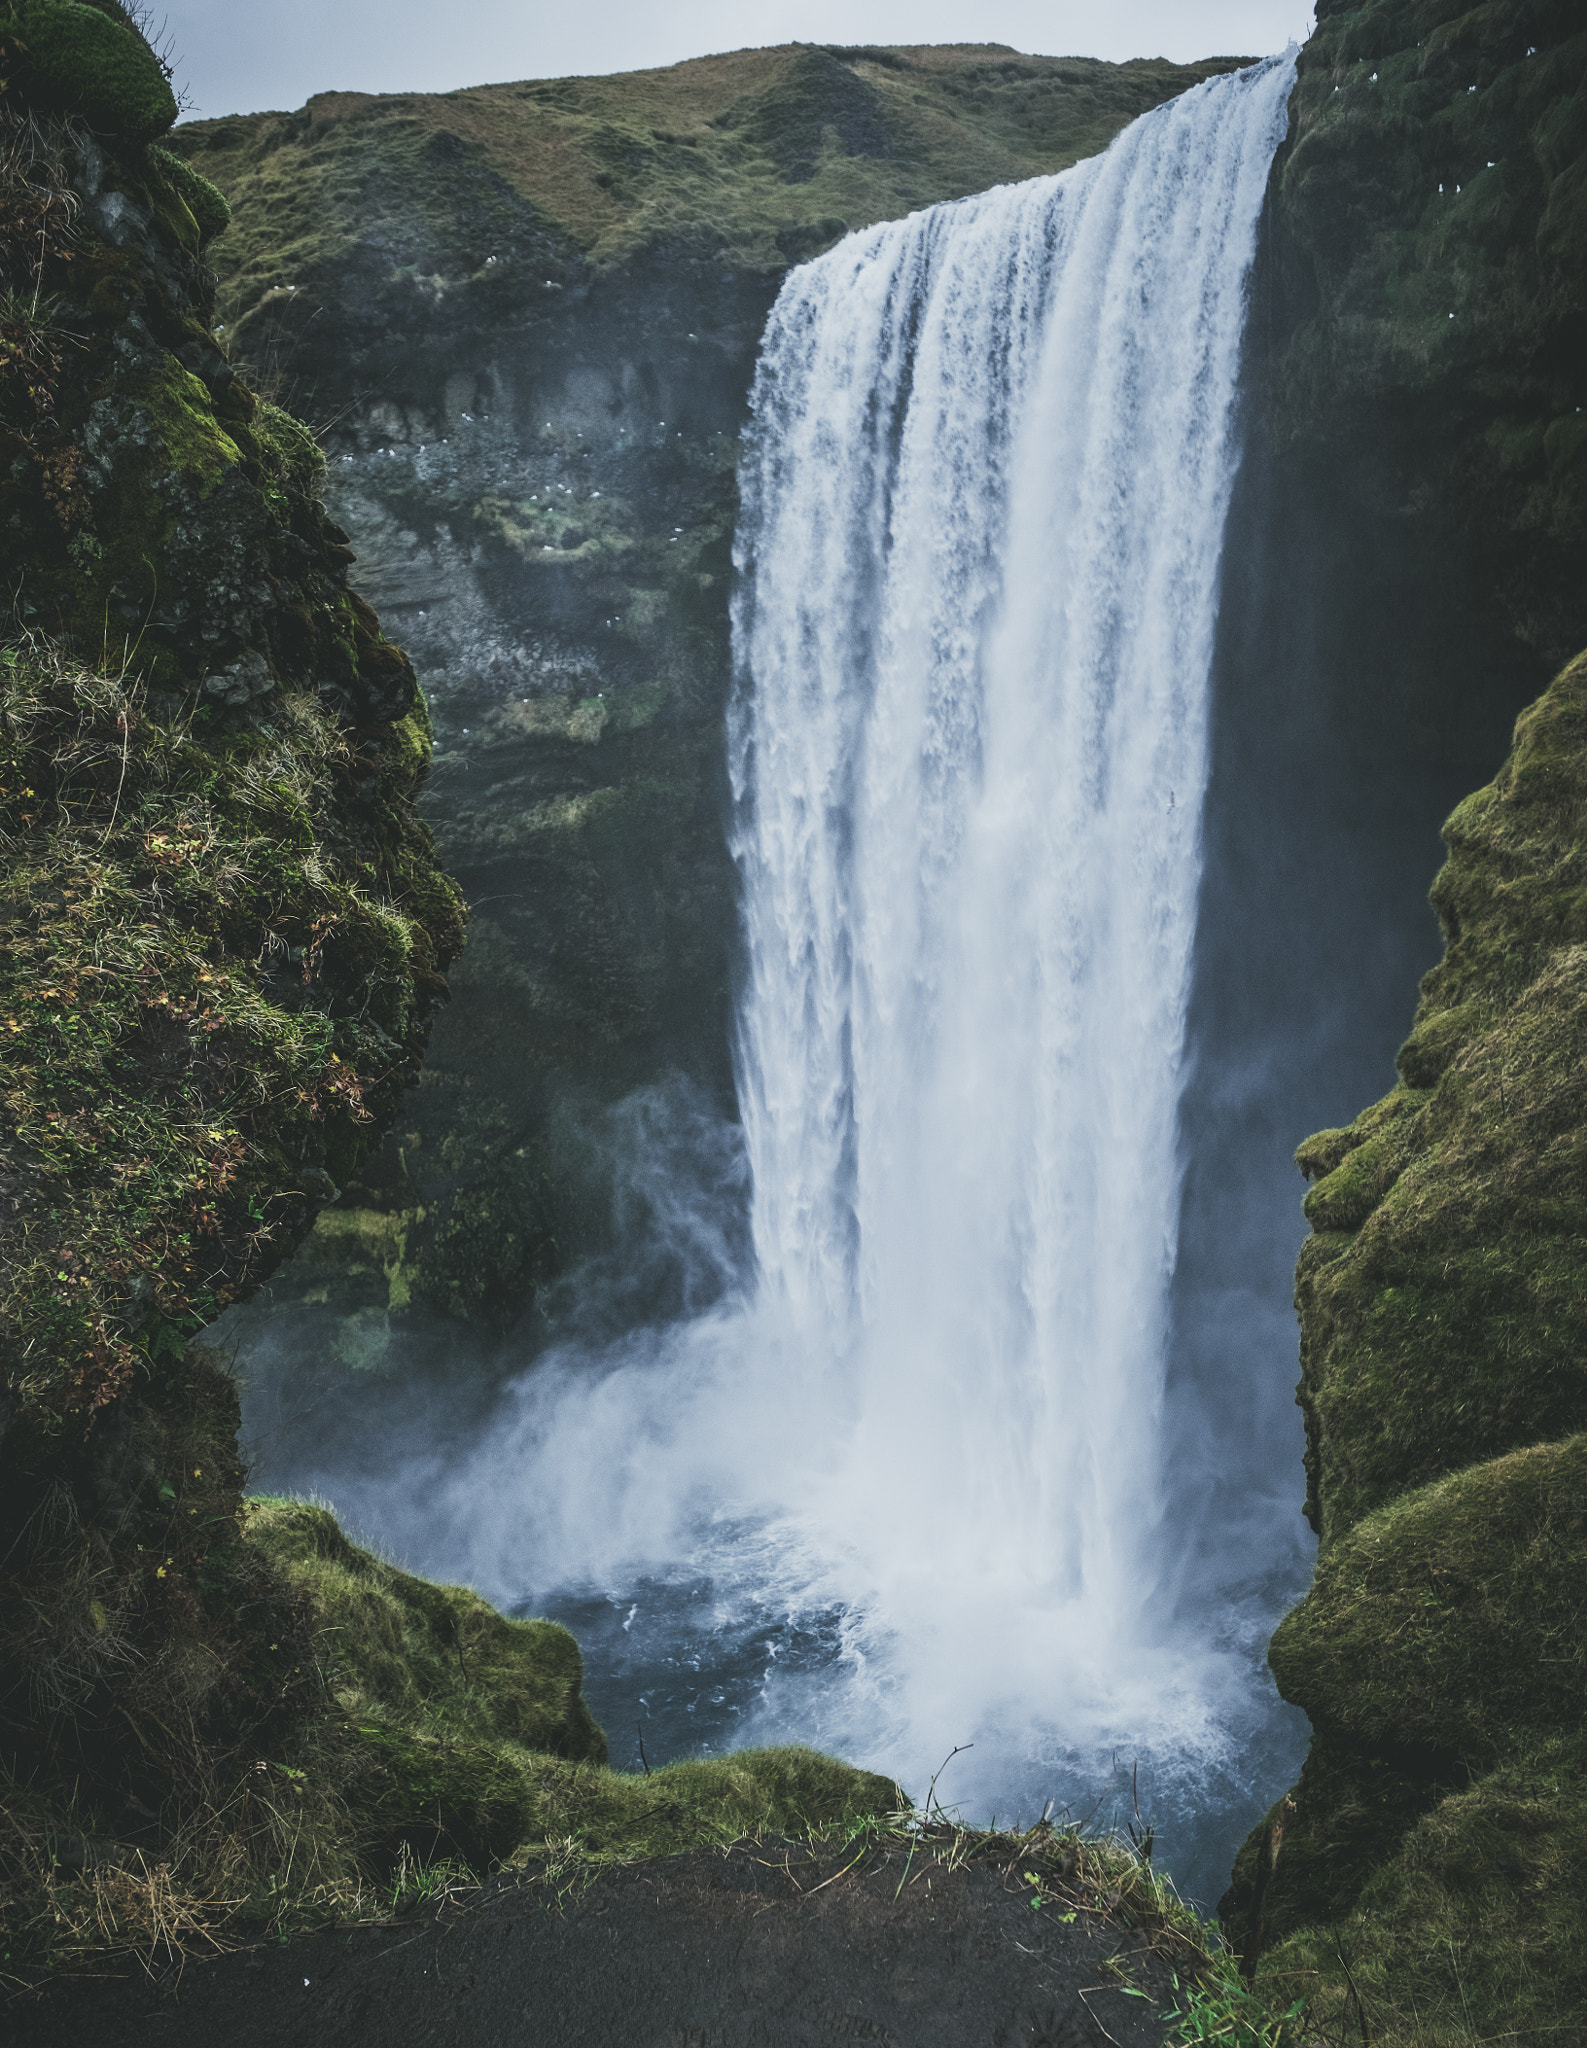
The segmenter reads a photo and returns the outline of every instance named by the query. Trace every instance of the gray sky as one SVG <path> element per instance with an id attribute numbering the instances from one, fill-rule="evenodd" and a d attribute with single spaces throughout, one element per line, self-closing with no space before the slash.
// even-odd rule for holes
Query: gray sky
<path id="1" fill-rule="evenodd" d="M 1029 52 L 1103 57 L 1164 56 L 1181 61 L 1214 54 L 1267 54 L 1309 33 L 1312 0 L 766 0 L 752 9 L 728 0 L 562 0 L 560 5 L 529 6 L 521 0 L 206 0 L 149 1 L 156 31 L 161 20 L 195 116 L 300 106 L 313 92 L 435 90 L 521 78 L 609 72 L 668 64 L 710 52 L 793 41 L 896 43 L 998 41 Z"/>

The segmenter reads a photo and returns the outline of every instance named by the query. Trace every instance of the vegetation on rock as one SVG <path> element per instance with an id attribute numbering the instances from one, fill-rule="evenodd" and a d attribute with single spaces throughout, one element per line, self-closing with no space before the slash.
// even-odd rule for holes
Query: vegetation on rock
<path id="1" fill-rule="evenodd" d="M 1315 1588 L 1274 1635 L 1270 1659 L 1282 1693 L 1308 1711 L 1315 1735 L 1302 1779 L 1243 1849 L 1223 1912 L 1263 1982 L 1280 1993 L 1319 1971 L 1319 2015 L 1364 1999 L 1375 2035 L 1459 2040 L 1468 2024 L 1542 2023 L 1580 2007 L 1585 1926 L 1575 1870 L 1587 1856 L 1579 1796 L 1584 1658 L 1579 1592 L 1587 1569 L 1587 1510 L 1582 1505 L 1587 1349 L 1587 1124 L 1580 1078 L 1587 1042 L 1587 654 L 1520 720 L 1510 761 L 1448 821 L 1449 858 L 1432 892 L 1447 939 L 1400 1057 L 1401 1085 L 1346 1130 L 1319 1133 L 1300 1148 L 1313 1230 L 1297 1275 L 1312 1517 L 1322 1536 Z"/>
<path id="2" fill-rule="evenodd" d="M 1297 1267 L 1309 1516 L 1321 1539 L 1315 1589 L 1276 1632 L 1271 1660 L 1282 1691 L 1311 1715 L 1314 1739 L 1299 1782 L 1243 1847 L 1222 1913 L 1258 1983 L 1279 2000 L 1307 1991 L 1315 2025 L 1407 2044 L 1548 2035 L 1581 2006 L 1580 1619 L 1583 1525 L 1572 1498 L 1587 1412 L 1587 1208 L 1582 1201 L 1587 689 L 1587 580 L 1586 213 L 1587 32 L 1569 4 L 1473 5 L 1467 0 L 1324 0 L 1300 63 L 1289 140 L 1276 162 L 1262 425 L 1336 514 L 1392 540 L 1421 592 L 1459 593 L 1454 613 L 1509 666 L 1495 693 L 1567 665 L 1519 724 L 1508 763 L 1447 821 L 1448 859 L 1432 891 L 1446 943 L 1398 1059 L 1399 1086 L 1343 1129 L 1318 1132 L 1298 1149 L 1313 1232 Z M 1406 632 L 1393 690 L 1429 723 L 1459 715 L 1437 635 Z"/>
<path id="3" fill-rule="evenodd" d="M 248 390 L 212 339 L 213 279 L 197 259 L 225 204 L 149 139 L 175 117 L 163 67 L 120 7 L 28 2 L 6 13 L 0 151 L 0 522 L 7 578 L 0 654 L 0 1509 L 0 1913 L 12 1961 L 66 1942 L 50 1900 L 61 1877 L 138 1894 L 134 1864 L 177 1916 L 208 1911 L 285 1848 L 271 1784 L 297 1784 L 324 1733 L 303 1600 L 242 1533 L 235 1382 L 189 1339 L 290 1251 L 393 1113 L 413 1075 L 461 933 L 460 903 L 411 804 L 431 749 L 425 711 L 406 659 L 346 585 L 347 549 L 320 504 L 324 460 L 307 431 Z"/>
<path id="4" fill-rule="evenodd" d="M 346 582 L 350 551 L 321 504 L 326 460 L 308 428 L 249 389 L 213 338 L 214 282 L 198 253 L 227 224 L 226 202 L 123 105 L 112 120 L 91 64 L 74 99 L 61 54 L 125 40 L 134 79 L 165 74 L 119 8 L 28 0 L 9 16 L 0 128 L 0 507 L 10 612 L 0 640 L 0 1548 L 0 1958 L 8 1975 L 128 1948 L 176 1955 L 237 1930 L 379 1911 L 427 1865 L 479 1872 L 546 1838 L 591 1856 L 717 1841 L 749 1829 L 840 1822 L 898 1804 L 896 1787 L 803 1751 L 772 1751 L 626 1781 L 607 1771 L 571 1637 L 547 1623 L 507 1621 L 466 1589 L 430 1586 L 354 1547 L 322 1508 L 243 1498 L 236 1379 L 193 1335 L 276 1267 L 360 1166 L 412 1083 L 462 925 L 460 901 L 412 807 L 432 751 L 428 715 L 408 662 Z"/>
<path id="5" fill-rule="evenodd" d="M 335 292 L 338 268 L 404 270 L 437 286 L 489 266 L 504 271 L 548 238 L 567 260 L 623 261 L 649 246 L 776 272 L 854 227 L 1068 164 L 1097 152 L 1138 113 L 1243 60 L 1226 56 L 1187 66 L 1143 58 L 1123 65 L 1025 55 L 998 44 L 881 48 L 795 45 L 717 55 L 647 72 L 472 87 L 444 95 L 319 93 L 299 112 L 235 116 L 183 126 L 175 144 L 233 198 L 243 218 L 221 265 L 230 320 L 250 318 L 273 291 Z"/>
<path id="6" fill-rule="evenodd" d="M 0 7 L 0 44 L 5 45 L 6 93 L 31 106 L 76 116 L 98 135 L 123 143 L 148 143 L 174 125 L 179 111 L 167 66 L 144 38 L 133 11 L 114 0 L 5 0 Z"/>

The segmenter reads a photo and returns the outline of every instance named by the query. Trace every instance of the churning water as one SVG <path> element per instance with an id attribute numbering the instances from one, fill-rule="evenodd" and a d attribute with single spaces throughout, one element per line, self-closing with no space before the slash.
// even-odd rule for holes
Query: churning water
<path id="1" fill-rule="evenodd" d="M 1209 689 L 1248 275 L 1294 70 L 1289 56 L 1205 84 L 1138 121 L 1098 160 L 857 234 L 789 276 L 767 328 L 744 451 L 730 752 L 745 954 L 736 1051 L 753 1255 L 692 1235 L 718 1299 L 700 1315 L 537 1359 L 448 1493 L 446 1563 L 497 1596 L 568 1617 L 585 1641 L 597 1711 L 645 1702 L 652 1762 L 687 1741 L 809 1740 L 896 1775 L 916 1797 L 954 1744 L 974 1744 L 938 1790 L 973 1818 L 1033 1816 L 1050 1796 L 1082 1813 L 1139 1759 L 1182 1868 L 1210 1879 L 1295 1761 L 1259 1660 L 1271 1614 L 1179 1577 L 1180 1532 L 1165 1523 L 1164 1371 L 1182 1180 L 1180 1118 L 1208 751 Z M 736 1157 L 729 1142 L 695 1221 L 731 1210 Z M 1229 1559 L 1226 1588 L 1250 1578 L 1246 1556 Z"/>

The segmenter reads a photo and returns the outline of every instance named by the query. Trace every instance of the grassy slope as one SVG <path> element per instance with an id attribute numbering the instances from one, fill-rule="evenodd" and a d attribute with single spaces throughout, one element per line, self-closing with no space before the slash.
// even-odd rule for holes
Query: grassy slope
<path id="1" fill-rule="evenodd" d="M 417 260 L 428 228 L 464 269 L 483 264 L 525 200 L 556 240 L 603 263 L 661 243 L 719 252 L 736 262 L 772 270 L 851 228 L 1003 182 L 1057 170 L 1102 148 L 1129 119 L 1238 60 L 1214 59 L 1184 67 L 1147 59 L 1116 66 L 1090 60 L 1025 57 L 996 44 L 839 53 L 798 45 L 713 56 L 663 69 L 607 77 L 488 85 L 443 95 L 319 94 L 298 114 L 267 113 L 184 125 L 174 141 L 232 200 L 238 220 L 216 255 L 233 318 L 363 246 L 387 242 L 394 264 Z M 449 197 L 461 168 L 487 170 L 500 192 L 499 220 L 485 207 L 456 244 Z"/>
<path id="2" fill-rule="evenodd" d="M 516 1851 L 519 1859 L 576 1850 L 582 1859 L 625 1858 L 726 1841 L 755 1830 L 823 1826 L 891 1812 L 905 1802 L 893 1782 L 799 1748 L 756 1751 L 684 1763 L 632 1777 L 606 1769 L 607 1744 L 581 1696 L 582 1665 L 574 1639 L 555 1623 L 507 1620 L 467 1587 L 436 1585 L 402 1571 L 350 1542 L 327 1509 L 266 1497 L 249 1504 L 246 1537 L 311 1610 L 315 1662 L 355 1742 L 358 1759 L 341 1784 L 365 1865 L 453 1858 L 479 1869 Z"/>

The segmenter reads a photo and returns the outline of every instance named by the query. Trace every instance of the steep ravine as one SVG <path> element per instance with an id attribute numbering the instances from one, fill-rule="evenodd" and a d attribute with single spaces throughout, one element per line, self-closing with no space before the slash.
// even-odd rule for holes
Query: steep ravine
<path id="1" fill-rule="evenodd" d="M 1342 1126 L 1301 1147 L 1314 1229 L 1298 1277 L 1318 1588 L 1278 1634 L 1273 1668 L 1316 1729 L 1308 1771 L 1243 1854 L 1224 1917 L 1277 1999 L 1307 1990 L 1334 2030 L 1448 2041 L 1518 2029 L 1558 2041 L 1581 2002 L 1580 1648 L 1573 1471 L 1582 1311 L 1578 1066 L 1582 644 L 1586 643 L 1587 40 L 1570 5 L 1322 0 L 1275 175 L 1254 296 L 1248 458 L 1231 517 L 1198 1018 L 1249 1054 L 1207 1058 L 1190 1110 L 1222 1164 L 1188 1183 L 1187 1274 L 1224 1313 L 1263 1315 L 1285 1239 L 1257 1168 L 1319 1115 Z M 331 502 L 433 691 L 439 746 L 429 812 L 478 914 L 427 1078 L 398 1131 L 278 1283 L 271 1311 L 308 1379 L 403 1359 L 402 1331 L 488 1334 L 522 1319 L 551 1275 L 607 1228 L 600 1108 L 676 1067 L 723 1105 L 732 885 L 721 853 L 718 780 L 733 435 L 778 266 L 874 214 L 971 186 L 987 165 L 985 132 L 933 183 L 900 140 L 899 69 L 923 53 L 801 53 L 763 76 L 736 58 L 659 75 L 396 101 L 327 97 L 296 115 L 194 125 L 178 142 L 232 197 L 269 199 L 222 268 L 235 353 L 299 391 L 332 450 Z M 930 62 L 967 67 L 955 119 L 1001 123 L 996 178 L 1064 160 L 1009 141 L 1009 100 L 1057 80 L 1041 61 L 975 51 Z M 1435 866 L 1435 819 L 1497 767 L 1512 720 L 1557 675 L 1498 780 L 1456 811 L 1437 899 L 1449 952 L 1428 982 L 1396 1090 L 1363 1118 L 1437 938 L 1415 902 Z M 1217 1375 L 1216 1332 L 1193 1370 Z M 1270 1339 L 1276 1386 L 1292 1354 Z"/>

